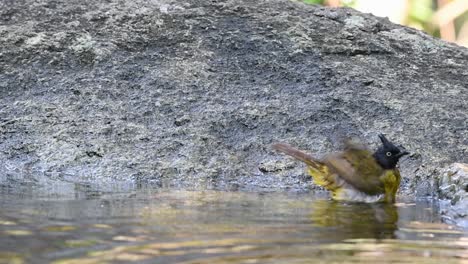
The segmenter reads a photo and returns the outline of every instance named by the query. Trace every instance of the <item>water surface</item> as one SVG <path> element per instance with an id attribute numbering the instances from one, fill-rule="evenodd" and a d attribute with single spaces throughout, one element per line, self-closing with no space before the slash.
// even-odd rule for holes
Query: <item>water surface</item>
<path id="1" fill-rule="evenodd" d="M 328 200 L 326 196 L 309 193 L 269 193 L 177 190 L 150 188 L 138 188 L 117 192 L 88 191 L 77 188 L 64 195 L 57 195 L 52 190 L 45 193 L 32 189 L 22 192 L 0 191 L 0 263 L 125 263 L 129 262 L 150 263 L 361 263 L 468 263 L 468 234 L 454 227 L 440 222 L 436 202 L 428 201 L 406 201 L 402 198 L 396 205 L 341 203 Z"/>

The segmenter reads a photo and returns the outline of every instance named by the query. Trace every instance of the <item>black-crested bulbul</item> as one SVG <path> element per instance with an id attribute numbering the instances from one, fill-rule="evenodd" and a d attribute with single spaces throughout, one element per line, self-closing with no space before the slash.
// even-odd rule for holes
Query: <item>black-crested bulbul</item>
<path id="1" fill-rule="evenodd" d="M 375 152 L 370 151 L 365 145 L 351 142 L 347 142 L 345 149 L 343 151 L 329 154 L 320 159 L 315 158 L 310 155 L 287 144 L 280 143 L 272 145 L 274 149 L 284 153 L 306 163 L 308 168 L 308 173 L 312 176 L 315 183 L 332 192 L 332 198 L 336 200 L 344 200 L 362 202 L 384 202 L 393 203 L 400 184 L 400 172 L 396 166 L 400 158 L 409 153 L 399 148 L 387 139 L 384 135 L 380 134 L 379 137 L 382 144 Z"/>

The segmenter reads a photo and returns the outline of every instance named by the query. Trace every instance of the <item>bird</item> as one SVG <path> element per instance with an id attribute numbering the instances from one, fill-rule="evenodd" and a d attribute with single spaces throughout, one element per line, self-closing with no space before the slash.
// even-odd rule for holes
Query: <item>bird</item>
<path id="1" fill-rule="evenodd" d="M 382 133 L 378 135 L 382 144 L 373 152 L 366 146 L 363 143 L 349 140 L 345 142 L 345 146 L 343 150 L 338 152 L 330 153 L 319 159 L 303 151 L 284 143 L 277 143 L 272 146 L 275 150 L 283 153 L 303 162 L 307 165 L 307 171 L 312 176 L 314 183 L 322 187 L 331 192 L 333 200 L 371 203 L 379 202 L 394 203 L 397 192 L 401 181 L 401 176 L 397 164 L 401 157 L 411 154 L 404 149 L 401 149 L 387 139 Z"/>

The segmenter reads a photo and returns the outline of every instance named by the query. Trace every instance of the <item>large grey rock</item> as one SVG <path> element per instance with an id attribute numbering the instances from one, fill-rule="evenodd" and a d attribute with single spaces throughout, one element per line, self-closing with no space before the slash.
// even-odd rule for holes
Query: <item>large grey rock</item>
<path id="1" fill-rule="evenodd" d="M 282 0 L 254 1 L 189 0 L 185 1 L 157 0 L 114 1 L 76 0 L 0 1 L 0 183 L 7 186 L 15 183 L 61 181 L 79 182 L 132 181 L 151 181 L 178 186 L 261 189 L 304 188 L 311 186 L 302 166 L 271 151 L 270 144 L 278 141 L 290 143 L 319 155 L 339 148 L 338 141 L 346 135 L 358 136 L 376 146 L 379 131 L 406 148 L 414 154 L 401 162 L 403 179 L 402 193 L 428 195 L 434 192 L 433 175 L 436 168 L 454 162 L 468 162 L 468 92 L 468 50 L 431 37 L 417 30 L 392 24 L 388 20 L 348 9 L 331 9 Z"/>

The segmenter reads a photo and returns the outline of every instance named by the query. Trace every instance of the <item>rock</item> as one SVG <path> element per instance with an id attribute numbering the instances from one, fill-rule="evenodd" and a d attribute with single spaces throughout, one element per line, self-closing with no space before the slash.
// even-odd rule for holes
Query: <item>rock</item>
<path id="1" fill-rule="evenodd" d="M 455 162 L 467 162 L 468 130 L 466 124 L 468 109 L 468 50 L 432 37 L 417 30 L 392 24 L 386 19 L 344 8 L 333 9 L 283 0 L 256 1 L 194 0 L 181 1 L 165 0 L 156 1 L 27 0 L 0 2 L 0 184 L 8 186 L 25 181 L 45 186 L 51 181 L 98 183 L 109 181 L 149 182 L 173 186 L 262 189 L 302 189 L 314 188 L 301 165 L 273 152 L 269 146 L 275 142 L 286 142 L 319 156 L 338 148 L 340 139 L 345 135 L 361 137 L 375 147 L 378 142 L 377 133 L 384 133 L 392 140 L 406 147 L 413 155 L 401 161 L 403 180 L 402 193 L 421 195 L 435 193 L 433 177 L 437 168 Z"/>
<path id="2" fill-rule="evenodd" d="M 443 198 L 456 199 L 454 202 L 458 201 L 464 196 L 468 194 L 468 164 L 454 163 L 442 172 L 442 176 L 438 180 L 439 197 Z"/>
<path id="3" fill-rule="evenodd" d="M 447 200 L 448 202 L 441 203 L 441 213 L 445 221 L 459 225 L 468 230 L 468 164 L 454 163 L 442 171 L 440 178 L 438 178 L 438 189 L 440 198 Z"/>

